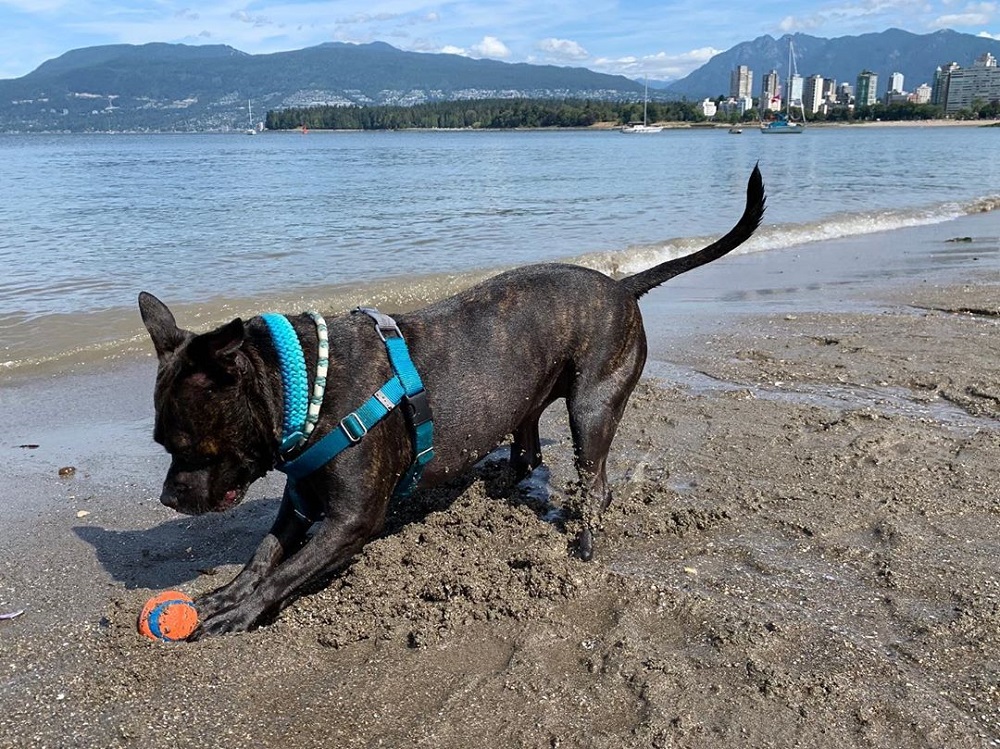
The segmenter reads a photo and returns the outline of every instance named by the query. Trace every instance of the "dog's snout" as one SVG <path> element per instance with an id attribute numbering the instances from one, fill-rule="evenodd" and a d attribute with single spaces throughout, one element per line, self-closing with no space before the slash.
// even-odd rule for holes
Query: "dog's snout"
<path id="1" fill-rule="evenodd" d="M 167 483 L 165 483 L 162 488 L 160 499 L 162 504 L 172 509 L 177 509 L 180 502 L 179 492 L 177 491 L 177 487 Z"/>
<path id="2" fill-rule="evenodd" d="M 186 494 L 190 491 L 191 487 L 172 481 L 165 481 L 163 484 L 163 489 L 160 493 L 160 502 L 175 511 L 180 505 L 182 496 Z"/>
<path id="3" fill-rule="evenodd" d="M 175 466 L 171 468 L 163 484 L 160 499 L 162 504 L 172 509 L 182 512 L 191 512 L 195 506 L 201 501 L 201 497 L 207 493 L 207 477 L 199 473 L 186 470 Z"/>

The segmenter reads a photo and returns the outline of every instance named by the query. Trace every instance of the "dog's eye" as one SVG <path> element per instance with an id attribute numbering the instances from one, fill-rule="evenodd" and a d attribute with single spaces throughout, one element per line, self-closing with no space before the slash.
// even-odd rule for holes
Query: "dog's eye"
<path id="1" fill-rule="evenodd" d="M 218 461 L 217 457 L 189 451 L 184 451 L 171 454 L 176 465 L 183 470 L 188 471 L 204 470 Z"/>
<path id="2" fill-rule="evenodd" d="M 218 443 L 213 438 L 207 438 L 200 441 L 197 448 L 198 453 L 209 458 L 213 458 L 218 455 L 220 451 Z"/>
<path id="3" fill-rule="evenodd" d="M 173 459 L 179 464 L 191 469 L 203 468 L 217 461 L 217 450 L 212 442 L 207 440 L 195 443 L 193 439 L 186 435 L 182 435 L 173 440 L 172 444 L 166 446 Z"/>

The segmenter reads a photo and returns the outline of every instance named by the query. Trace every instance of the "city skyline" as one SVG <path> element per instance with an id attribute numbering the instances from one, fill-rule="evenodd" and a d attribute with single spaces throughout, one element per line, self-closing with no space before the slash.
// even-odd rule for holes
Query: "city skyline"
<path id="1" fill-rule="evenodd" d="M 1000 102 L 1000 68 L 997 57 L 985 51 L 969 66 L 963 67 L 952 61 L 937 65 L 932 82 L 924 81 L 907 89 L 903 72 L 894 71 L 886 75 L 887 83 L 883 96 L 878 96 L 880 73 L 863 68 L 852 82 L 835 80 L 818 73 L 805 77 L 792 71 L 783 78 L 776 69 L 771 69 L 762 76 L 759 90 L 755 93 L 750 90 L 755 72 L 746 65 L 737 66 L 731 71 L 729 99 L 719 98 L 718 107 L 723 112 L 737 111 L 741 114 L 754 107 L 761 111 L 782 109 L 788 102 L 808 114 L 826 113 L 833 107 L 865 107 L 880 103 L 888 105 L 906 103 L 939 105 L 947 116 L 972 107 L 977 100 L 985 104 Z M 702 110 L 708 117 L 711 98 L 702 102 Z"/>
<path id="2" fill-rule="evenodd" d="M 768 2 L 715 9 L 687 0 L 655 3 L 650 0 L 636 0 L 625 7 L 608 0 L 583 5 L 560 1 L 544 4 L 515 0 L 460 0 L 440 4 L 421 0 L 343 1 L 318 3 L 313 0 L 254 1 L 208 0 L 197 5 L 175 0 L 0 0 L 0 79 L 22 77 L 42 63 L 72 49 L 106 44 L 159 42 L 197 44 L 225 44 L 252 54 L 298 49 L 330 41 L 358 42 L 384 41 L 407 51 L 444 52 L 505 61 L 586 67 L 594 71 L 663 80 L 681 79 L 717 54 L 757 36 L 800 32 L 830 38 L 883 31 L 906 17 L 908 31 L 926 33 L 946 28 L 1000 40 L 1000 6 L 994 3 L 899 0 L 850 0 L 820 4 L 791 0 L 780 4 Z"/>

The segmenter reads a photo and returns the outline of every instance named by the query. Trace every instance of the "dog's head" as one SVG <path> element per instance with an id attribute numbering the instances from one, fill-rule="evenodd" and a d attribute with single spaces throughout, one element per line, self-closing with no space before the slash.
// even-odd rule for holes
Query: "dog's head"
<path id="1" fill-rule="evenodd" d="M 250 362 L 244 350 L 246 331 L 243 320 L 237 319 L 215 330 L 199 335 L 179 328 L 170 310 L 156 297 L 144 292 L 138 298 L 143 321 L 152 339 L 159 361 L 154 397 L 155 411 L 154 440 L 163 446 L 173 458 L 160 495 L 162 503 L 188 515 L 227 510 L 242 500 L 249 485 L 272 467 L 274 456 L 274 439 L 267 426 L 269 421 L 261 405 L 261 387 L 255 380 Z"/>

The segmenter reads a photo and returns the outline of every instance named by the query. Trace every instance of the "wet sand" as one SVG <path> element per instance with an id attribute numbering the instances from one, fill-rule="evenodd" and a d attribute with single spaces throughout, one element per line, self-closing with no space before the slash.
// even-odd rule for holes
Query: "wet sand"
<path id="1" fill-rule="evenodd" d="M 616 438 L 609 468 L 616 500 L 604 518 L 597 561 L 584 565 L 566 553 L 573 529 L 559 511 L 572 495 L 571 447 L 559 403 L 543 419 L 544 468 L 520 486 L 511 486 L 502 452 L 460 485 L 422 494 L 392 512 L 385 532 L 326 588 L 301 599 L 260 631 L 191 644 L 153 645 L 135 634 L 135 617 L 144 600 L 158 590 L 176 587 L 197 595 L 233 575 L 269 525 L 281 487 L 277 476 L 255 484 L 247 502 L 227 515 L 181 518 L 156 502 L 167 459 L 150 440 L 153 361 L 147 360 L 0 388 L 5 519 L 0 547 L 0 613 L 24 609 L 22 617 L 0 623 L 0 747 L 338 746 L 685 747 L 980 747 L 1000 744 L 1000 583 L 1000 498 L 996 478 L 1000 457 L 1000 217 L 990 214 L 938 225 L 775 253 L 734 257 L 674 280 L 643 302 L 652 355 Z"/>

